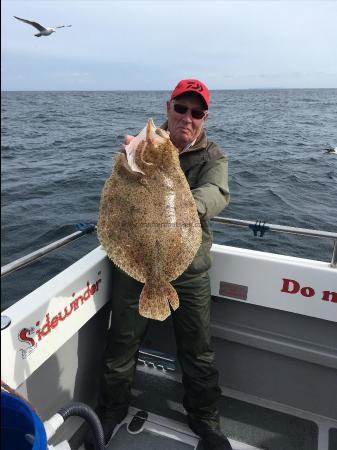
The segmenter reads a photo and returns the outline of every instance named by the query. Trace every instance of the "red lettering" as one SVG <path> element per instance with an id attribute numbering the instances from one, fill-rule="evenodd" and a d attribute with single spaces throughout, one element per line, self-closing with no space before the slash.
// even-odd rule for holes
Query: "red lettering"
<path id="1" fill-rule="evenodd" d="M 19 339 L 24 342 L 30 343 L 31 346 L 34 346 L 35 344 L 35 342 L 33 338 L 29 337 L 30 331 L 29 329 L 25 328 L 19 332 Z"/>
<path id="2" fill-rule="evenodd" d="M 337 303 L 337 292 L 331 291 L 323 291 L 322 301 L 330 301 L 334 303 Z"/>
<path id="3" fill-rule="evenodd" d="M 40 329 L 36 331 L 38 338 L 39 342 L 41 340 L 43 336 Z"/>
<path id="4" fill-rule="evenodd" d="M 51 321 L 51 328 L 53 329 L 57 327 L 58 323 L 58 316 L 54 316 L 52 320 Z"/>
<path id="5" fill-rule="evenodd" d="M 300 288 L 300 284 L 295 280 L 284 278 L 283 279 L 283 286 L 281 290 L 281 292 L 289 293 L 290 294 L 294 294 L 298 293 Z"/>
<path id="6" fill-rule="evenodd" d="M 51 330 L 51 326 L 49 313 L 47 313 L 46 316 L 46 321 L 45 326 L 44 324 L 41 330 L 41 333 L 43 337 L 49 334 Z"/>
<path id="7" fill-rule="evenodd" d="M 90 290 L 90 294 L 93 295 L 95 294 L 96 290 L 96 284 L 92 284 Z"/>
<path id="8" fill-rule="evenodd" d="M 85 292 L 84 293 L 84 300 L 87 301 L 90 297 L 90 290 L 89 283 L 87 283 L 88 286 Z"/>
<path id="9" fill-rule="evenodd" d="M 96 281 L 96 289 L 98 292 L 99 288 L 99 282 L 100 284 L 102 280 L 100 279 Z"/>
<path id="10" fill-rule="evenodd" d="M 72 306 L 73 305 L 69 305 L 71 306 L 70 311 L 68 311 L 68 307 L 67 305 L 64 309 L 64 315 L 63 317 L 61 312 L 59 312 L 58 315 L 59 320 L 63 321 L 64 320 L 71 314 L 73 309 Z"/>
<path id="11" fill-rule="evenodd" d="M 72 301 L 64 308 L 63 315 L 61 311 L 55 316 L 50 321 L 50 315 L 48 312 L 45 317 L 45 322 L 41 329 L 36 330 L 36 334 L 39 341 L 49 334 L 51 331 L 57 327 L 60 321 L 63 321 L 72 314 L 73 311 L 77 310 L 79 306 L 79 302 L 81 302 L 81 305 L 97 292 L 99 289 L 99 285 L 102 280 L 98 279 L 95 283 L 91 284 L 87 281 L 87 288 L 82 296 L 80 295 Z M 29 337 L 30 330 L 25 328 L 21 330 L 18 337 L 21 341 L 29 342 L 32 346 L 36 346 L 35 340 Z M 38 321 L 35 326 L 37 326 L 41 323 Z M 71 295 L 75 298 L 75 292 Z M 286 280 L 290 282 L 295 280 Z M 333 298 L 331 301 L 335 301 Z"/>
<path id="12" fill-rule="evenodd" d="M 79 300 L 79 298 L 76 298 L 75 300 L 71 302 L 71 306 L 73 307 L 73 310 L 77 310 L 79 306 L 78 304 Z"/>
<path id="13" fill-rule="evenodd" d="M 315 292 L 315 290 L 311 287 L 302 287 L 300 291 L 301 295 L 303 295 L 305 297 L 310 297 L 314 296 Z"/>

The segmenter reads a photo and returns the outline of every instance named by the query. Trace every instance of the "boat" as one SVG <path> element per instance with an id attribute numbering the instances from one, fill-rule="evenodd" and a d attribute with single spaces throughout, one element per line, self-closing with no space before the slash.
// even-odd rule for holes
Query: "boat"
<path id="1" fill-rule="evenodd" d="M 249 227 L 257 236 L 270 231 L 330 239 L 334 244 L 331 262 L 308 259 L 216 244 L 212 246 L 213 265 L 210 271 L 212 295 L 211 329 L 222 393 L 220 408 L 222 429 L 229 438 L 234 450 L 331 450 L 337 448 L 337 233 L 218 217 L 212 221 L 225 226 Z M 64 406 L 72 402 L 80 402 L 95 408 L 97 400 L 98 376 L 110 319 L 109 301 L 113 301 L 113 287 L 110 280 L 111 265 L 103 248 L 99 246 L 1 313 L 1 379 L 34 407 L 42 421 L 46 421 Z M 161 322 L 152 321 L 140 351 L 129 413 L 116 431 L 107 449 L 197 449 L 200 440 L 188 427 L 181 402 L 183 393 L 180 370 L 176 358 L 171 319 Z M 49 449 L 83 449 L 83 439 L 89 427 L 82 417 L 72 416 L 63 423 L 48 442 Z M 64 244 L 63 240 L 2 268 L 2 277 Z M 89 231 L 83 229 L 64 239 L 69 242 Z"/>

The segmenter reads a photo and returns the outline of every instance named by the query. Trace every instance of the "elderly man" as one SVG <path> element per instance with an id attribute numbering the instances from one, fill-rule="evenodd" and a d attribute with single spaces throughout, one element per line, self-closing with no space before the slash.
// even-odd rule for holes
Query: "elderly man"
<path id="1" fill-rule="evenodd" d="M 185 392 L 183 404 L 187 412 L 189 425 L 194 432 L 200 436 L 205 450 L 231 450 L 230 443 L 220 430 L 219 417 L 217 406 L 221 393 L 218 383 L 218 373 L 214 365 L 214 353 L 211 345 L 210 332 L 210 303 L 211 297 L 208 271 L 211 265 L 210 251 L 212 240 L 210 220 L 228 205 L 229 200 L 228 179 L 228 159 L 214 143 L 209 141 L 204 130 L 204 125 L 207 118 L 211 95 L 203 82 L 193 79 L 179 81 L 167 103 L 167 122 L 161 127 L 169 131 L 171 140 L 178 150 L 182 169 L 187 179 L 197 206 L 202 229 L 202 243 L 193 261 L 184 273 L 172 283 L 179 296 L 180 306 L 176 311 L 172 311 L 172 318 L 177 346 L 177 355 L 182 371 L 182 379 Z M 112 306 L 112 323 L 105 355 L 99 403 L 99 413 L 102 421 L 106 442 L 110 439 L 113 429 L 127 414 L 131 389 L 139 347 L 146 330 L 148 320 L 139 315 L 138 308 L 139 297 L 143 285 L 116 268 L 114 278 L 115 291 Z M 126 136 L 125 143 L 131 142 L 132 136 Z"/>

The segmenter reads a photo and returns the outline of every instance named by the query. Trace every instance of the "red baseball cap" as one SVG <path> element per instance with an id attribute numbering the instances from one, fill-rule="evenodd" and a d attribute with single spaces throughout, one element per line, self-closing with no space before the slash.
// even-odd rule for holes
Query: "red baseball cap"
<path id="1" fill-rule="evenodd" d="M 200 95 L 203 99 L 207 106 L 207 110 L 209 108 L 210 98 L 210 94 L 208 89 L 206 85 L 200 81 L 196 79 L 186 79 L 180 81 L 172 92 L 170 101 L 171 100 L 184 93 L 189 92 L 194 92 Z"/>

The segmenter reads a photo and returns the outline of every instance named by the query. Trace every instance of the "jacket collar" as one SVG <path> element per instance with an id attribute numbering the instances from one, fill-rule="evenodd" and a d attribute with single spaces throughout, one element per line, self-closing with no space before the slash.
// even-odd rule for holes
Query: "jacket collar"
<path id="1" fill-rule="evenodd" d="M 181 152 L 179 153 L 182 154 L 188 153 L 194 151 L 195 151 L 206 148 L 208 143 L 208 139 L 205 130 L 203 129 L 202 133 L 199 135 L 194 144 L 189 147 Z M 166 131 L 168 130 L 168 121 L 165 121 L 163 125 L 160 128 Z"/>

